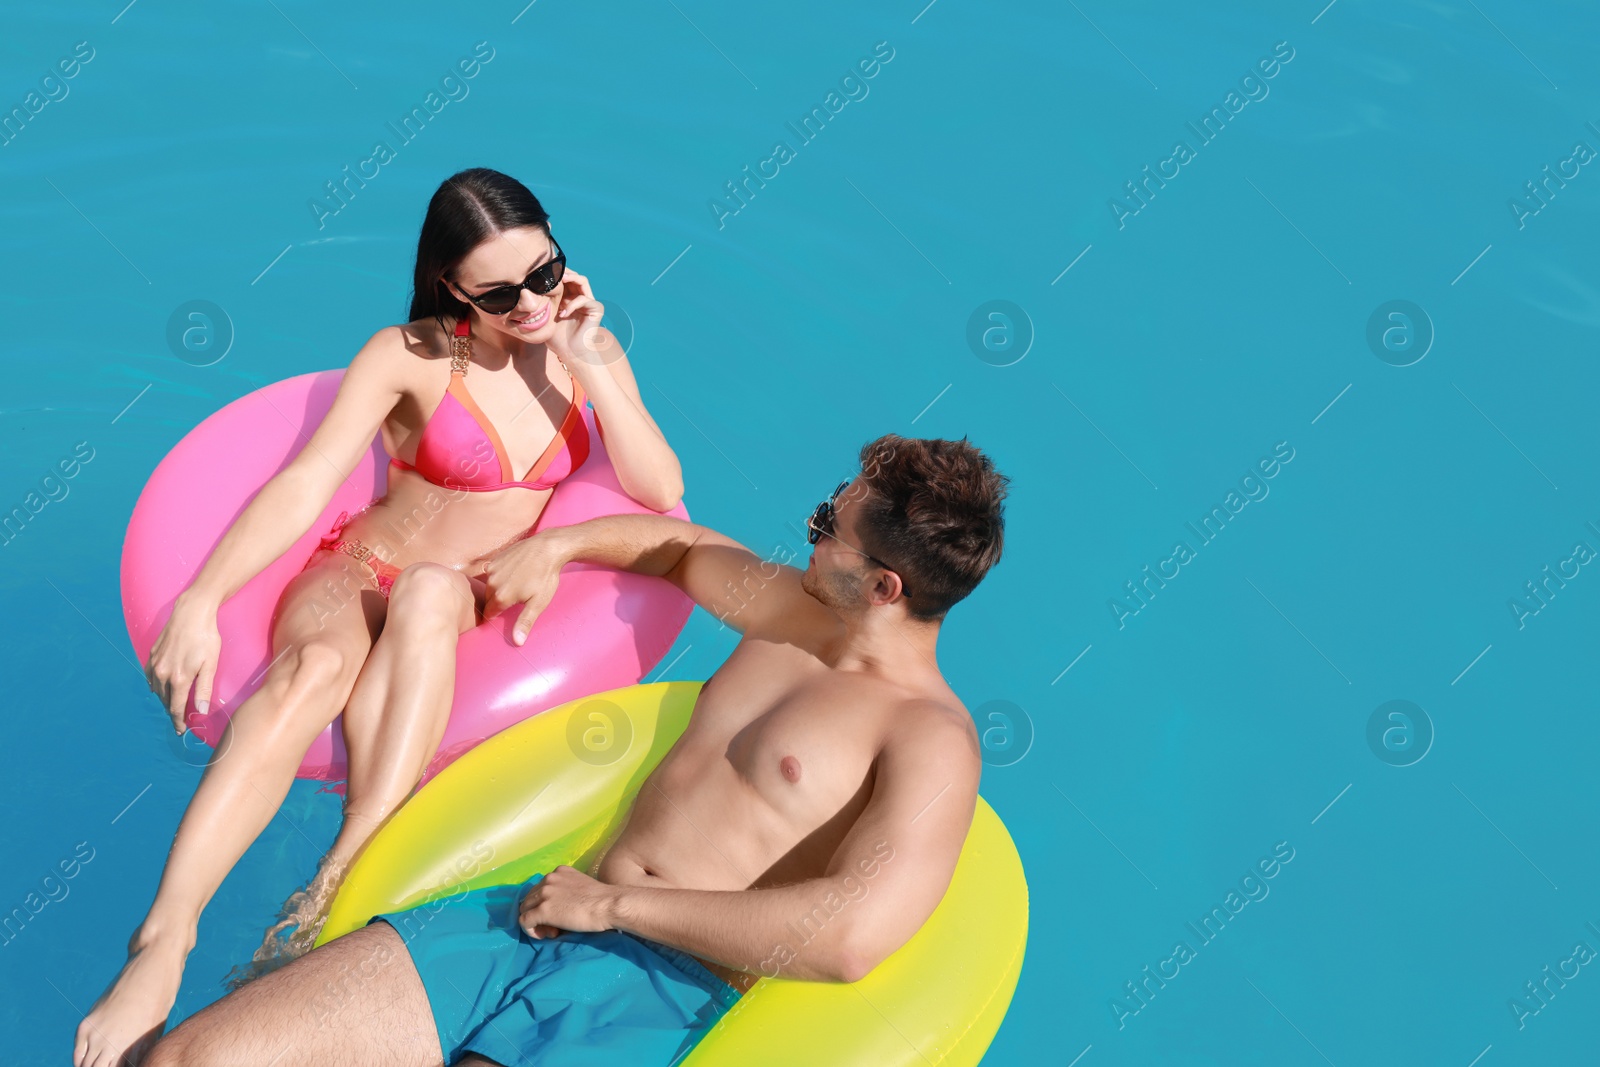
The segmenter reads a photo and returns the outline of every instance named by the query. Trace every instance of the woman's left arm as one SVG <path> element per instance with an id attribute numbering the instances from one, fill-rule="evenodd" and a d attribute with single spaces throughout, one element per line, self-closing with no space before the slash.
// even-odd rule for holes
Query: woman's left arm
<path id="1" fill-rule="evenodd" d="M 558 327 L 552 342 L 572 376 L 582 385 L 595 409 L 597 423 L 604 425 L 605 445 L 622 488 L 640 504 L 662 513 L 678 505 L 683 493 L 681 465 L 669 443 L 645 407 L 634 374 L 620 342 L 599 323 L 604 307 L 595 300 L 587 278 L 568 268 L 563 281 L 567 291 L 558 315 Z"/>

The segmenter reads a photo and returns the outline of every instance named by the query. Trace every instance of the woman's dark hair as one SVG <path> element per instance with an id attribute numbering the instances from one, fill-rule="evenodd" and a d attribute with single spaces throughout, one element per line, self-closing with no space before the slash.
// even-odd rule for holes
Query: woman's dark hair
<path id="1" fill-rule="evenodd" d="M 471 307 L 451 295 L 442 282 L 476 246 L 500 232 L 523 227 L 541 227 L 549 236 L 549 216 L 533 193 L 518 180 L 488 168 L 470 168 L 456 173 L 442 183 L 431 198 L 419 235 L 408 322 L 432 315 L 444 331 L 449 332 L 444 316 L 466 317 Z"/>
<path id="2" fill-rule="evenodd" d="M 891 433 L 864 445 L 859 454 L 863 481 L 871 491 L 862 497 L 856 528 L 864 550 L 891 564 L 913 594 L 905 600 L 912 618 L 926 620 L 941 619 L 951 606 L 968 595 L 998 560 L 1003 547 L 1003 504 L 1009 481 L 980 450 L 963 440 L 909 439 Z"/>

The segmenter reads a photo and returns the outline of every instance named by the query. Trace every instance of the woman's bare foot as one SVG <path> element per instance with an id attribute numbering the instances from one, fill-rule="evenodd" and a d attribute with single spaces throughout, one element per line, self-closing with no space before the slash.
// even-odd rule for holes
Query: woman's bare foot
<path id="1" fill-rule="evenodd" d="M 194 938 L 146 936 L 142 925 L 129 940 L 129 958 L 113 982 L 92 1007 L 77 1029 L 74 1047 L 74 1067 L 122 1067 L 137 1064 L 148 1047 L 161 1035 L 179 990 L 184 963 Z"/>

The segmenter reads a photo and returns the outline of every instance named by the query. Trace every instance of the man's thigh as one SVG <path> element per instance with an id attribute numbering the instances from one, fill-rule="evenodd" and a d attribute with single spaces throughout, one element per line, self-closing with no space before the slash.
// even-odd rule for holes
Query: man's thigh
<path id="1" fill-rule="evenodd" d="M 429 1001 L 402 939 L 390 925 L 379 922 L 357 929 L 254 981 L 188 1018 L 157 1045 L 176 1044 L 171 1062 L 190 1064 L 223 1064 L 240 1067 L 440 1067 L 442 1054 Z M 152 1063 L 170 1062 L 152 1049 Z"/>

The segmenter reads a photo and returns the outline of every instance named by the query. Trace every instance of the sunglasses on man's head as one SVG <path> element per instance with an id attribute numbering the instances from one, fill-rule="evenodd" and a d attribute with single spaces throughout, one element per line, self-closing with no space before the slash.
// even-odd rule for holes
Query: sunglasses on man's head
<path id="1" fill-rule="evenodd" d="M 834 532 L 833 527 L 837 509 L 835 503 L 840 495 L 850 485 L 850 479 L 841 482 L 828 499 L 819 503 L 807 523 L 808 528 L 807 539 L 809 544 L 816 545 L 824 535 L 830 537 L 861 555 L 875 565 L 899 575 L 899 571 L 873 556 L 841 539 Z M 905 586 L 902 575 L 902 595 L 909 598 L 913 595 Z"/>
<path id="2" fill-rule="evenodd" d="M 550 260 L 533 269 L 520 284 L 500 286 L 478 295 L 466 294 L 468 300 L 486 313 L 499 315 L 509 313 L 519 304 L 521 291 L 525 288 L 538 295 L 543 295 L 552 291 L 562 280 L 566 263 L 564 254 L 552 236 L 550 241 L 556 253 Z"/>

